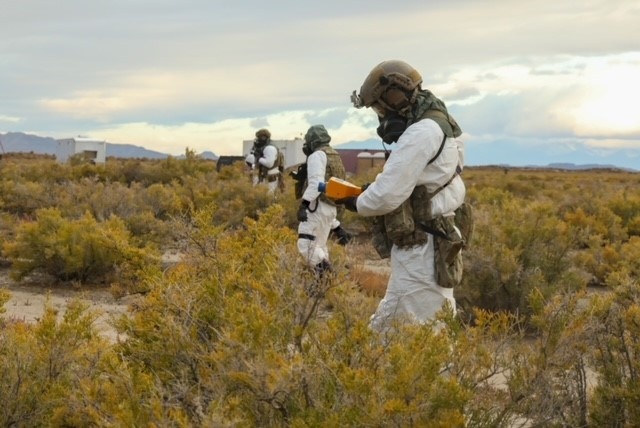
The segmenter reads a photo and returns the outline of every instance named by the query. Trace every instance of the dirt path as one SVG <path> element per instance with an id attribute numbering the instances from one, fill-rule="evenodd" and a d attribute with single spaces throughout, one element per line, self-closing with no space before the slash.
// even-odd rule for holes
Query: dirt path
<path id="1" fill-rule="evenodd" d="M 35 284 L 16 285 L 8 276 L 8 271 L 2 270 L 0 274 L 0 289 L 6 289 L 11 295 L 10 299 L 4 306 L 5 311 L 1 316 L 5 318 L 27 322 L 36 322 L 42 317 L 47 303 L 58 312 L 59 318 L 65 313 L 68 303 L 74 299 L 79 299 L 89 305 L 90 311 L 96 311 L 99 315 L 95 322 L 95 326 L 100 334 L 114 341 L 118 341 L 118 334 L 110 323 L 113 318 L 128 311 L 129 299 L 115 299 L 107 289 L 75 289 L 70 287 L 64 288 L 51 288 Z"/>
<path id="2" fill-rule="evenodd" d="M 44 283 L 35 281 L 17 283 L 9 277 L 9 268 L 3 266 L 0 270 L 0 289 L 6 289 L 11 295 L 10 299 L 4 306 L 5 311 L 0 317 L 27 322 L 37 322 L 43 315 L 47 302 L 58 312 L 58 317 L 62 317 L 70 301 L 77 298 L 89 305 L 89 310 L 96 311 L 99 315 L 95 323 L 98 332 L 105 337 L 115 342 L 119 339 L 118 334 L 111 324 L 112 318 L 127 313 L 129 305 L 136 297 L 126 297 L 117 299 L 106 289 L 66 287 L 62 286 L 50 287 Z M 379 274 L 389 274 L 388 260 L 367 260 L 362 268 Z M 180 258 L 178 254 L 164 254 L 165 263 L 176 263 Z"/>

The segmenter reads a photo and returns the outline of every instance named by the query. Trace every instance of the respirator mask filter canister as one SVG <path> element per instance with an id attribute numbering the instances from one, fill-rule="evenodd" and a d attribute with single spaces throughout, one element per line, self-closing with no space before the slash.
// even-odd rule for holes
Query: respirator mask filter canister
<path id="1" fill-rule="evenodd" d="M 385 143 L 390 144 L 396 142 L 398 139 L 406 129 L 407 125 L 407 119 L 403 117 L 395 111 L 388 111 L 385 116 L 379 119 L 380 123 L 377 129 L 377 133 Z"/>

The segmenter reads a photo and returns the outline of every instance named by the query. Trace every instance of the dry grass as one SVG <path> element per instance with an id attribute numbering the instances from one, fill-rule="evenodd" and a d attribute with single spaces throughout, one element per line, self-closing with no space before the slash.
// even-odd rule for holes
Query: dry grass
<path id="1" fill-rule="evenodd" d="M 362 292 L 369 296 L 377 297 L 381 298 L 384 297 L 389 277 L 389 273 L 374 270 L 364 265 L 358 265 L 351 270 L 351 278 L 358 286 Z"/>
<path id="2" fill-rule="evenodd" d="M 381 298 L 384 296 L 389 278 L 390 272 L 388 265 L 388 260 L 381 260 L 373 248 L 367 236 L 349 245 L 347 252 L 350 260 L 350 277 L 363 293 L 369 296 Z"/>

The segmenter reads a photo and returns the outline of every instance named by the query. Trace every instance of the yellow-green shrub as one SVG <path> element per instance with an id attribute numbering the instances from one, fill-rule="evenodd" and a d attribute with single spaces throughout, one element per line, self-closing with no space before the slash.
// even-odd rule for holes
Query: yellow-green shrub
<path id="1" fill-rule="evenodd" d="M 156 250 L 148 246 L 140 248 L 131 245 L 131 237 L 124 224 L 119 218 L 113 217 L 104 222 L 98 222 L 88 213 L 76 221 L 63 218 L 56 208 L 37 210 L 35 221 L 22 223 L 18 228 L 15 240 L 4 244 L 4 252 L 12 263 L 12 276 L 19 280 L 36 270 L 44 272 L 61 281 L 77 280 L 86 283 L 106 283 L 117 282 L 129 285 L 135 284 L 145 271 L 153 270 L 160 265 Z"/>

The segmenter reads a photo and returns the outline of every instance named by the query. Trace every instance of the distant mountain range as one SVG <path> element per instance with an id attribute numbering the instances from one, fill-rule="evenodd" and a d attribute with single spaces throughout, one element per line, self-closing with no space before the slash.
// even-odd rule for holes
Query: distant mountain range
<path id="1" fill-rule="evenodd" d="M 571 149 L 561 145 L 552 146 L 546 145 L 535 145 L 517 144 L 511 141 L 503 140 L 496 140 L 491 143 L 485 143 L 481 144 L 465 143 L 465 165 L 470 166 L 494 166 L 520 168 L 545 168 L 569 170 L 612 169 L 634 172 L 640 172 L 640 148 L 616 148 L 595 150 L 586 146 L 578 144 L 572 145 Z M 372 139 L 361 141 L 352 141 L 334 146 L 337 149 L 360 150 L 393 150 L 394 144 L 389 145 L 383 144 L 381 140 Z"/>
<path id="2" fill-rule="evenodd" d="M 56 139 L 49 137 L 43 137 L 17 132 L 11 132 L 4 134 L 0 134 L 0 141 L 5 152 L 29 153 L 46 154 L 55 155 L 57 147 Z M 106 156 L 119 158 L 162 159 L 168 158 L 171 155 L 147 149 L 143 147 L 129 144 L 120 144 L 106 143 Z M 197 155 L 203 158 L 217 161 L 218 157 L 214 152 L 206 151 Z M 172 156 L 177 158 L 184 157 L 184 155 L 179 156 Z"/>
<path id="3" fill-rule="evenodd" d="M 604 156 L 602 152 L 595 154 L 587 150 L 581 150 L 565 153 L 550 153 L 535 147 L 519 146 L 506 141 L 497 141 L 490 145 L 475 146 L 467 143 L 465 149 L 465 156 L 468 166 L 487 166 L 547 168 L 569 170 L 608 169 L 616 169 L 637 172 L 640 164 L 640 149 L 609 150 Z M 55 155 L 57 144 L 55 139 L 50 137 L 43 137 L 17 132 L 0 133 L 0 141 L 5 152 L 14 152 L 46 154 Z M 175 156 L 134 145 L 106 143 L 106 157 L 152 159 L 164 159 L 170 156 L 180 158 L 185 155 Z M 333 146 L 337 149 L 366 150 L 392 150 L 395 145 L 385 145 L 379 140 L 352 141 Z M 212 152 L 206 151 L 197 155 L 203 158 L 212 160 L 216 160 L 220 157 Z M 513 159 L 524 160 L 527 162 L 514 162 Z M 607 163 L 599 162 L 606 159 Z"/>

